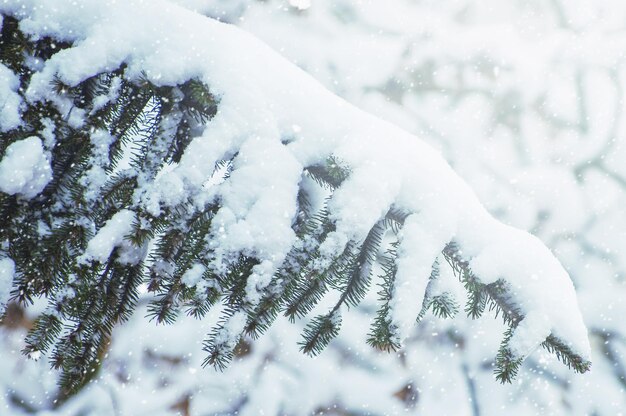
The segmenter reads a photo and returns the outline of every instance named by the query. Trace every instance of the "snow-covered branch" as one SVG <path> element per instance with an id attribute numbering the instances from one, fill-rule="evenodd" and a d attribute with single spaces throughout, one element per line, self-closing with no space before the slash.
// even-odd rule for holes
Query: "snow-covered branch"
<path id="1" fill-rule="evenodd" d="M 206 344 L 210 362 L 221 366 L 231 355 L 242 334 L 266 327 L 280 313 L 304 316 L 334 288 L 342 294 L 329 312 L 313 319 L 305 332 L 304 351 L 315 352 L 337 334 L 343 307 L 358 304 L 369 284 L 377 252 L 384 249 L 384 233 L 394 239 L 384 314 L 376 323 L 387 327 L 388 345 L 398 345 L 407 337 L 421 311 L 432 270 L 443 252 L 461 272 L 460 279 L 479 303 L 493 301 L 511 325 L 497 360 L 503 380 L 509 380 L 519 362 L 542 343 L 579 371 L 588 370 L 590 349 L 572 283 L 560 263 L 536 237 L 496 221 L 439 153 L 418 138 L 341 100 L 257 39 L 240 30 L 164 1 L 83 2 L 78 9 L 70 2 L 27 1 L 0 5 L 1 13 L 19 22 L 19 31 L 36 49 L 3 60 L 1 70 L 9 74 L 1 92 L 20 108 L 20 124 L 11 119 L 0 124 L 7 139 L 0 167 L 9 166 L 32 141 L 41 154 L 36 163 L 21 168 L 29 182 L 10 188 L 7 175 L 0 177 L 3 206 L 17 213 L 6 221 L 26 218 L 42 223 L 25 231 L 28 238 L 7 234 L 11 248 L 0 253 L 15 262 L 16 298 L 25 301 L 33 294 L 51 296 L 48 318 L 79 323 L 62 335 L 69 342 L 85 338 L 87 347 L 97 349 L 107 338 L 114 323 L 128 314 L 141 278 L 140 266 L 149 267 L 150 287 L 158 296 L 151 310 L 158 321 L 168 321 L 182 307 L 200 317 L 221 298 L 225 313 Z M 71 254 L 54 260 L 44 281 L 33 270 L 32 258 L 18 258 L 34 241 L 52 249 L 60 241 L 69 246 Z M 97 289 L 108 296 L 83 314 L 71 312 Z M 58 345 L 54 353 L 55 365 L 65 368 L 67 357 L 77 352 Z M 44 188 L 40 185 L 42 165 L 52 167 Z M 82 343 L 78 352 L 92 359 L 98 359 Z M 29 350 L 38 350 L 38 340 L 31 336 Z"/>

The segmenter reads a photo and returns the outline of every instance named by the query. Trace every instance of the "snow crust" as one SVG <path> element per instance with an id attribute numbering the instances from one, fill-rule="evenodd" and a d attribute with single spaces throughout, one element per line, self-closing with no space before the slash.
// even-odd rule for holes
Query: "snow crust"
<path id="1" fill-rule="evenodd" d="M 210 266 L 219 273 L 241 254 L 253 254 L 261 263 L 254 269 L 247 286 L 247 299 L 255 303 L 296 240 L 291 225 L 295 213 L 297 192 L 303 169 L 335 155 L 351 167 L 353 174 L 332 197 L 329 207 L 337 229 L 321 247 L 329 258 L 342 251 L 348 241 L 361 241 L 371 226 L 392 206 L 411 214 L 402 234 L 398 262 L 398 286 L 393 298 L 391 315 L 401 340 L 407 337 L 419 310 L 432 265 L 447 242 L 458 241 L 475 274 L 487 283 L 503 278 L 514 288 L 514 298 L 528 316 L 512 339 L 513 352 L 524 357 L 551 332 L 571 344 L 573 349 L 587 359 L 591 351 L 570 277 L 546 247 L 530 234 L 499 223 L 489 215 L 468 185 L 452 169 L 437 151 L 406 131 L 355 108 L 333 94 L 254 37 L 231 26 L 204 17 L 168 2 L 155 0 L 148 9 L 142 1 L 111 3 L 85 0 L 78 9 L 69 1 L 42 2 L 25 0 L 19 4 L 0 4 L 1 11 L 27 16 L 19 25 L 34 36 L 51 36 L 73 42 L 75 46 L 56 54 L 34 75 L 25 95 L 29 101 L 52 99 L 51 83 L 55 77 L 72 86 L 99 72 L 110 70 L 125 62 L 130 77 L 145 76 L 157 85 L 174 85 L 195 77 L 205 82 L 220 99 L 218 114 L 188 147 L 179 164 L 159 177 L 157 186 L 148 184 L 141 192 L 152 213 L 190 199 L 198 208 L 218 197 L 223 205 L 214 219 L 212 232 L 215 254 Z M 39 138 L 30 138 L 10 146 L 0 165 L 2 191 L 33 196 L 45 186 L 46 159 Z M 92 239 L 82 260 L 104 261 L 115 247 L 121 246 L 134 218 L 132 211 L 124 210 L 115 215 Z M 236 155 L 230 179 L 207 191 L 203 186 L 210 178 L 216 162 Z M 17 161 L 27 147 L 38 156 L 24 170 Z M 237 315 L 225 329 L 241 330 L 243 318 Z M 17 168 L 24 180 L 15 183 L 6 179 Z M 81 126 L 81 112 L 72 112 L 73 125 Z M 227 330 L 223 336 L 226 343 L 234 342 L 233 333 Z M 95 171 L 87 181 L 97 183 Z M 59 108 L 69 104 L 57 101 Z"/>
<path id="2" fill-rule="evenodd" d="M 43 190 L 52 177 L 50 163 L 47 156 L 40 139 L 36 136 L 32 136 L 12 143 L 8 146 L 3 157 L 0 161 L 0 191 L 13 195 L 17 194 L 29 199 L 34 197 Z"/>

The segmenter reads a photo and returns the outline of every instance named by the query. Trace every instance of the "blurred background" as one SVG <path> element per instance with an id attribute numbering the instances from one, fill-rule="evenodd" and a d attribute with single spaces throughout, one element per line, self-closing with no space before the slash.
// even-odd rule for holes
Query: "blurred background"
<path id="1" fill-rule="evenodd" d="M 427 316 L 400 353 L 378 352 L 364 343 L 375 308 L 375 289 L 356 311 L 346 314 L 340 336 L 317 358 L 303 356 L 296 345 L 305 322 L 293 324 L 282 318 L 261 339 L 240 344 L 235 361 L 223 374 L 202 366 L 202 340 L 211 328 L 210 322 L 182 318 L 173 326 L 158 326 L 146 320 L 142 305 L 129 323 L 117 329 L 99 373 L 85 390 L 64 401 L 58 397 L 55 372 L 50 371 L 47 359 L 28 360 L 20 354 L 25 333 L 38 311 L 38 305 L 25 312 L 11 305 L 10 317 L 0 328 L 0 414 L 5 415 L 267 415 L 505 415 L 622 415 L 626 410 L 626 107 L 626 1 L 615 0 L 171 0 L 180 5 L 240 27 L 256 35 L 330 89 L 358 107 L 405 128 L 438 148 L 457 172 L 468 181 L 488 210 L 502 221 L 536 234 L 556 255 L 572 276 L 592 344 L 592 371 L 578 376 L 544 351 L 534 351 L 511 386 L 495 382 L 492 364 L 504 326 L 489 313 L 474 322 L 461 314 L 450 321 Z"/>

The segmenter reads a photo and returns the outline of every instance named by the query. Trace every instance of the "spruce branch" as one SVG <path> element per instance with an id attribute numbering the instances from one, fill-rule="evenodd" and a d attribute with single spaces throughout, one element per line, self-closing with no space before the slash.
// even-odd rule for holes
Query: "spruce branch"
<path id="1" fill-rule="evenodd" d="M 495 374 L 497 379 L 503 383 L 513 381 L 525 357 L 516 357 L 512 354 L 508 344 L 515 329 L 524 318 L 524 314 L 517 305 L 505 280 L 501 279 L 495 282 L 488 284 L 481 283 L 479 278 L 473 274 L 469 266 L 469 262 L 463 258 L 459 248 L 455 243 L 449 243 L 443 251 L 444 256 L 468 291 L 469 301 L 465 311 L 473 318 L 479 317 L 487 305 L 490 311 L 494 311 L 496 316 L 500 315 L 508 328 L 504 335 L 496 360 Z M 551 333 L 541 345 L 550 353 L 554 353 L 559 361 L 578 372 L 583 373 L 590 369 L 591 363 L 572 350 L 568 345 Z"/>
<path id="2" fill-rule="evenodd" d="M 26 339 L 25 353 L 50 351 L 51 366 L 61 370 L 60 382 L 66 397 L 86 384 L 97 373 L 115 326 L 129 319 L 138 304 L 140 284 L 147 283 L 151 298 L 147 315 L 158 322 L 173 323 L 181 311 L 199 320 L 220 303 L 222 315 L 204 342 L 205 364 L 222 369 L 233 359 L 237 346 L 246 334 L 254 338 L 265 332 L 281 313 L 293 320 L 306 316 L 330 290 L 338 290 L 338 299 L 327 313 L 314 317 L 304 329 L 301 351 L 311 355 L 319 354 L 340 331 L 342 306 L 357 307 L 370 289 L 372 269 L 379 264 L 382 272 L 378 294 L 380 306 L 367 339 L 372 346 L 390 351 L 401 347 L 397 327 L 392 321 L 390 304 L 396 288 L 398 235 L 409 213 L 393 207 L 367 231 L 364 241 L 350 240 L 341 253 L 325 257 L 319 247 L 337 228 L 327 206 L 313 206 L 323 197 L 331 198 L 350 176 L 352 168 L 333 154 L 302 169 L 296 200 L 297 212 L 291 223 L 296 242 L 253 303 L 246 292 L 254 268 L 266 259 L 252 247 L 223 262 L 224 269 L 212 268 L 216 256 L 212 229 L 214 216 L 225 204 L 218 195 L 186 195 L 179 200 L 157 197 L 152 202 L 149 188 L 158 184 L 156 178 L 185 164 L 188 145 L 198 137 L 218 113 L 220 98 L 201 79 L 187 79 L 177 85 L 156 85 L 147 75 L 128 70 L 125 63 L 104 72 L 95 73 L 72 86 L 59 73 L 48 89 L 54 99 L 29 100 L 24 97 L 35 69 L 28 62 L 36 58 L 45 66 L 51 57 L 74 46 L 46 36 L 35 39 L 21 31 L 18 18 L 4 15 L 0 39 L 0 61 L 20 78 L 17 92 L 23 100 L 21 126 L 4 133 L 0 142 L 0 156 L 4 156 L 9 145 L 23 139 L 52 131 L 42 145 L 51 165 L 52 179 L 41 193 L 31 199 L 0 193 L 0 254 L 14 259 L 16 272 L 12 298 L 26 305 L 41 295 L 48 300 L 48 309 L 39 317 Z M 486 285 L 473 275 L 458 246 L 450 243 L 442 252 L 468 291 L 467 314 L 477 318 L 488 308 L 510 325 L 496 360 L 497 379 L 510 382 L 522 360 L 512 355 L 508 343 L 516 326 L 524 317 L 504 279 Z M 86 260 L 90 243 L 118 212 L 132 210 L 134 221 L 124 236 L 116 236 L 114 246 L 96 261 Z M 542 345 L 576 371 L 585 372 L 590 366 L 563 341 L 551 334 Z M 418 320 L 430 308 L 436 316 L 450 317 L 459 309 L 449 293 L 427 293 Z M 238 149 L 233 147 L 219 155 L 212 178 L 228 181 Z M 191 186 L 186 179 L 172 185 L 186 192 Z M 131 251 L 138 258 L 124 261 L 123 250 Z M 186 275 L 195 268 L 203 269 L 202 275 Z M 430 278 L 438 278 L 436 263 Z M 71 119 L 79 113 L 81 122 Z"/>
<path id="3" fill-rule="evenodd" d="M 339 331 L 341 324 L 341 315 L 336 311 L 332 311 L 328 314 L 315 317 L 306 327 L 303 334 L 303 340 L 299 342 L 300 350 L 305 353 L 312 356 L 319 354 L 329 343 L 332 339 L 336 337 Z"/>
<path id="4" fill-rule="evenodd" d="M 381 275 L 382 281 L 379 285 L 380 289 L 378 292 L 380 306 L 371 327 L 367 341 L 372 347 L 387 351 L 397 351 L 400 347 L 400 343 L 395 335 L 396 331 L 394 324 L 392 324 L 390 314 L 391 310 L 390 303 L 393 294 L 395 278 L 397 271 L 397 266 L 395 260 L 397 254 L 396 249 L 398 244 L 396 241 L 382 258 L 381 263 L 381 267 L 383 274 Z"/>

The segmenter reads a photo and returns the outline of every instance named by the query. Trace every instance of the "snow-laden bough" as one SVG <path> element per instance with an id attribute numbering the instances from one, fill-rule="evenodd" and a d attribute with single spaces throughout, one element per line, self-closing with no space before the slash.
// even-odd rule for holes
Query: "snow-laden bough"
<path id="1" fill-rule="evenodd" d="M 39 143 L 40 160 L 51 161 L 53 174 L 44 177 L 46 184 L 2 195 L 2 204 L 16 203 L 44 225 L 28 231 L 43 246 L 61 243 L 74 255 L 48 266 L 54 277 L 45 285 L 32 270 L 33 259 L 15 259 L 15 251 L 0 249 L 0 257 L 14 257 L 17 301 L 43 294 L 50 297 L 50 307 L 27 341 L 29 351 L 45 350 L 53 341 L 44 324 L 66 341 L 85 336 L 100 348 L 113 324 L 132 311 L 136 292 L 147 269 L 148 289 L 156 294 L 151 313 L 159 321 L 171 321 L 180 308 L 199 317 L 221 299 L 224 315 L 206 342 L 207 362 L 223 367 L 243 334 L 259 335 L 281 313 L 293 318 L 306 316 L 328 292 L 337 291 L 339 299 L 307 325 L 301 349 L 317 354 L 339 330 L 342 309 L 358 304 L 369 288 L 375 264 L 382 266 L 381 305 L 368 342 L 384 349 L 399 347 L 427 308 L 450 312 L 449 298 L 430 293 L 440 269 L 447 261 L 468 291 L 467 313 L 478 317 L 487 306 L 498 310 L 510 326 L 496 359 L 498 378 L 509 381 L 525 357 L 541 344 L 580 373 L 589 369 L 590 348 L 571 279 L 556 258 L 536 237 L 498 222 L 485 210 L 473 192 L 436 151 L 416 137 L 343 101 L 248 33 L 164 1 L 85 2 L 24 0 L 0 5 L 4 34 L 14 30 L 36 47 L 29 57 L 3 57 L 1 95 L 12 98 L 11 117 L 1 124 L 7 144 L 27 139 Z M 77 317 L 68 306 L 87 295 L 102 286 L 124 310 L 110 313 L 106 302 Z M 59 162 L 71 152 L 58 144 L 71 143 L 77 159 L 73 165 Z M 2 166 L 8 165 L 14 145 L 2 144 Z M 37 136 L 49 135 L 53 124 L 56 144 L 42 145 Z M 6 193 L 13 180 L 3 172 L 0 189 Z M 72 353 L 57 344 L 54 356 L 64 358 Z M 88 333 L 75 319 L 93 319 Z M 70 286 L 75 295 L 59 297 L 55 293 Z M 10 236 L 12 245 L 31 244 Z M 70 244 L 60 236 L 76 237 Z M 18 75 L 19 64 L 29 69 Z M 12 113 L 20 110 L 18 123 Z"/>

